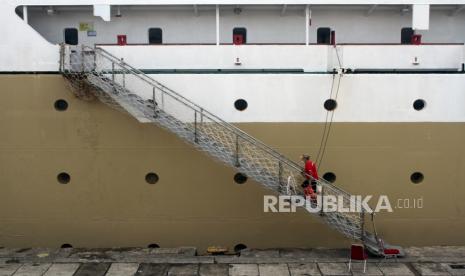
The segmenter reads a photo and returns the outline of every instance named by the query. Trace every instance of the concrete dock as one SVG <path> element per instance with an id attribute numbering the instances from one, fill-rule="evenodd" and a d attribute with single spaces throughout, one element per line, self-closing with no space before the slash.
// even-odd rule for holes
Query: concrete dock
<path id="1" fill-rule="evenodd" d="M 195 248 L 188 247 L 178 248 L 122 248 L 100 249 L 69 248 L 63 249 L 37 248 L 0 248 L 0 276 L 7 275 L 21 276 L 26 275 L 62 276 L 69 275 L 81 276 L 88 275 L 105 275 L 109 276 L 140 275 L 227 275 L 235 276 L 244 275 L 266 276 L 329 275 L 391 275 L 395 276 L 422 275 L 465 275 L 465 247 L 414 247 L 406 248 L 407 257 L 398 259 L 383 259 L 372 257 L 368 260 L 366 273 L 362 272 L 363 264 L 355 261 L 352 272 L 348 270 L 348 249 L 282 249 L 254 250 L 246 249 L 237 255 L 199 256 Z"/>

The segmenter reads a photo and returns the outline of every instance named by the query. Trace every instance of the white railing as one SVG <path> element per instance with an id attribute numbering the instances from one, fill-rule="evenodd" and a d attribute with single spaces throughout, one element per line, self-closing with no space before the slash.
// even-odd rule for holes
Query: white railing
<path id="1" fill-rule="evenodd" d="M 131 45 L 125 46 L 105 45 L 100 47 L 116 56 L 124 58 L 124 60 L 138 68 L 153 70 L 259 70 L 300 72 L 327 72 L 339 67 L 359 70 L 461 70 L 464 59 L 465 46 L 461 44 L 421 45 L 400 45 L 395 44 L 357 45 L 350 44 L 333 46 L 329 45 L 235 45 Z"/>

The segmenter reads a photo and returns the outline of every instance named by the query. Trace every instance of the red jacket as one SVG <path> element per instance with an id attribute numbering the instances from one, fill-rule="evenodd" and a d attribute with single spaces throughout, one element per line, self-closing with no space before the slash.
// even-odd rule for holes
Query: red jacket
<path id="1" fill-rule="evenodd" d="M 317 180 L 319 179 L 316 166 L 311 160 L 307 160 L 305 164 L 305 170 L 304 170 L 307 175 L 312 175 L 313 179 Z M 307 176 L 307 180 L 308 179 L 310 178 Z"/>

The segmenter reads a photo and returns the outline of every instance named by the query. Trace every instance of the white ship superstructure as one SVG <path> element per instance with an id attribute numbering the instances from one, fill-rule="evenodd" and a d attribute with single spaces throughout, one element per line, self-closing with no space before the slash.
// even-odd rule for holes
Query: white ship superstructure
<path id="1" fill-rule="evenodd" d="M 118 2 L 107 4 L 70 5 L 65 2 L 48 3 L 37 1 L 25 2 L 11 2 L 10 8 L 2 8 L 4 31 L 0 69 L 7 72 L 24 71 L 28 72 L 57 71 L 59 62 L 58 43 L 65 43 L 65 35 L 73 44 L 98 45 L 147 73 L 156 73 L 158 79 L 229 121 L 236 122 L 323 122 L 326 114 L 322 107 L 329 94 L 333 72 L 339 70 L 349 73 L 370 73 L 374 74 L 346 74 L 342 83 L 338 109 L 333 120 L 344 122 L 393 122 L 414 121 L 463 122 L 465 114 L 459 107 L 463 77 L 455 74 L 464 71 L 465 16 L 460 5 L 414 2 L 403 5 L 393 3 L 364 5 L 324 5 L 319 2 L 306 4 L 261 2 L 247 4 L 211 5 L 193 2 L 190 6 L 183 2 L 168 5 L 155 1 L 150 5 L 124 5 Z M 238 112 L 230 106 L 236 98 L 244 98 L 250 106 L 247 112 Z M 411 107 L 415 100 L 423 100 L 428 107 L 420 113 Z M 233 36 L 238 30 L 244 32 L 242 45 L 233 45 Z M 412 45 L 412 34 L 421 35 L 421 45 Z M 118 45 L 118 36 L 125 36 L 124 46 Z M 270 112 L 269 106 L 279 107 L 279 112 Z M 157 35 L 158 40 L 150 41 L 150 34 Z M 439 92 L 442 100 L 436 101 Z M 444 90 L 443 81 L 449 85 Z M 220 90 L 222 97 L 215 97 Z M 16 5 L 16 14 L 11 12 Z M 223 102 L 229 102 L 226 109 Z"/>

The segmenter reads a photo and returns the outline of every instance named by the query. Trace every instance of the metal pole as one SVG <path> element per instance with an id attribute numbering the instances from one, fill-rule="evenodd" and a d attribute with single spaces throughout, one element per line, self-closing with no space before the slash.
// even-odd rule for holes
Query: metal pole
<path id="1" fill-rule="evenodd" d="M 65 46 L 66 45 L 62 44 L 60 46 L 60 72 L 64 72 L 64 56 Z"/>
<path id="2" fill-rule="evenodd" d="M 281 189 L 283 187 L 283 183 L 282 179 L 283 169 L 282 163 L 280 160 L 278 163 L 278 174 L 279 180 L 278 178 L 278 183 Z"/>
<path id="3" fill-rule="evenodd" d="M 320 216 L 324 216 L 324 185 L 322 185 L 321 188 L 322 188 L 321 193 L 321 205 Z"/>
<path id="4" fill-rule="evenodd" d="M 216 44 L 217 46 L 220 45 L 220 20 L 219 5 L 216 5 Z"/>
<path id="5" fill-rule="evenodd" d="M 158 117 L 157 116 L 156 105 L 156 90 L 154 86 L 153 88 L 153 104 L 154 118 Z"/>
<path id="6" fill-rule="evenodd" d="M 236 135 L 236 145 L 235 160 L 235 165 L 236 167 L 240 167 L 239 156 L 239 137 L 240 136 Z"/>
<path id="7" fill-rule="evenodd" d="M 309 5 L 306 5 L 305 8 L 305 45 L 309 45 L 309 30 L 310 12 Z"/>
<path id="8" fill-rule="evenodd" d="M 84 70 L 84 45 L 82 45 L 81 48 L 81 71 L 83 74 Z"/>
<path id="9" fill-rule="evenodd" d="M 195 116 L 194 129 L 194 139 L 195 143 L 198 143 L 197 132 L 197 112 L 195 109 L 195 114 L 194 118 Z"/>
<path id="10" fill-rule="evenodd" d="M 361 217 L 361 241 L 364 241 L 364 232 L 365 218 L 365 214 L 363 209 L 360 215 Z"/>
<path id="11" fill-rule="evenodd" d="M 122 75 L 123 78 L 123 88 L 125 88 L 125 72 L 123 67 L 121 66 L 122 71 L 121 69 L 123 76 Z M 121 59 L 121 63 L 124 63 L 124 59 L 122 57 Z"/>
<path id="12" fill-rule="evenodd" d="M 95 71 L 96 71 L 97 65 L 97 56 L 96 51 L 97 51 L 95 47 L 94 46 L 93 57 L 93 61 L 94 61 L 92 70 Z"/>
<path id="13" fill-rule="evenodd" d="M 165 110 L 164 99 L 164 92 L 165 94 L 164 90 L 161 90 L 161 100 L 162 110 Z"/>
<path id="14" fill-rule="evenodd" d="M 115 65 L 113 61 L 112 63 L 112 72 L 111 70 L 112 74 L 112 80 L 114 83 L 115 79 L 115 75 L 114 71 L 115 69 Z"/>

